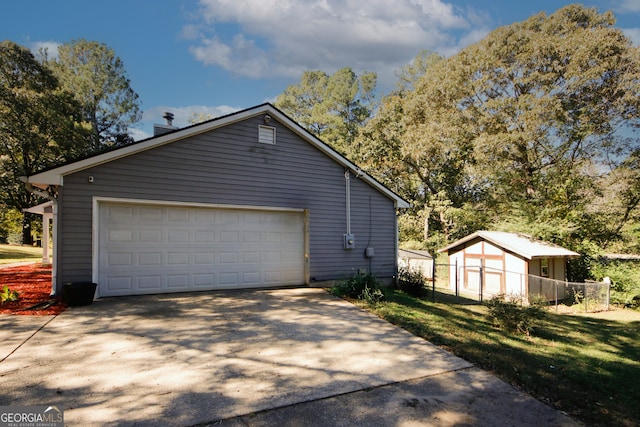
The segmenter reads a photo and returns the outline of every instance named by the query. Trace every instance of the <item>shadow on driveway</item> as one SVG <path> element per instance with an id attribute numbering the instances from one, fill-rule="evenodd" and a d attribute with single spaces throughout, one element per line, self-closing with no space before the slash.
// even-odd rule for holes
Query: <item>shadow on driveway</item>
<path id="1" fill-rule="evenodd" d="M 489 377 L 494 387 L 505 387 L 513 393 L 498 403 L 507 408 L 515 399 L 536 406 L 547 425 L 551 419 L 570 426 L 570 420 L 454 356 L 320 289 L 275 290 L 230 291 L 100 299 L 90 306 L 71 308 L 54 319 L 0 363 L 3 388 L 0 405 L 55 405 L 64 410 L 66 425 L 191 425 L 221 420 L 238 425 L 296 425 L 352 425 L 357 421 L 367 407 L 367 398 L 377 396 L 387 404 L 375 403 L 373 411 L 393 405 L 399 409 L 426 407 L 424 402 L 449 401 L 456 404 L 442 407 L 458 413 L 472 406 L 455 401 L 451 392 L 464 399 L 481 399 L 482 393 L 491 393 L 482 383 Z M 304 422 L 288 411 L 298 410 L 298 417 L 308 417 L 316 407 L 318 414 L 325 412 L 322 405 L 333 405 L 351 409 L 336 423 L 317 415 Z M 460 413 L 466 426 L 485 421 L 473 413 Z M 13 318 L 0 317 L 0 328 L 16 327 Z M 402 387 L 417 387 L 425 392 L 420 397 Z M 421 381 L 437 386 L 431 396 Z M 276 422 L 273 416 L 287 417 Z"/>

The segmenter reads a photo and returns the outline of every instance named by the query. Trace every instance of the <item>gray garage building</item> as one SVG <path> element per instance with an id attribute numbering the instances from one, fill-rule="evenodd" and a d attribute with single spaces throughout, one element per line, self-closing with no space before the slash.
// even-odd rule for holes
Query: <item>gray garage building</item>
<path id="1" fill-rule="evenodd" d="M 58 293 L 67 282 L 90 281 L 98 284 L 97 297 L 205 290 L 307 285 L 321 285 L 364 271 L 373 273 L 382 280 L 391 281 L 397 270 L 397 210 L 410 205 L 270 104 L 264 104 L 186 128 L 178 129 L 114 150 L 36 174 L 25 178 L 27 187 L 53 201 L 54 247 L 53 262 L 54 290 Z"/>

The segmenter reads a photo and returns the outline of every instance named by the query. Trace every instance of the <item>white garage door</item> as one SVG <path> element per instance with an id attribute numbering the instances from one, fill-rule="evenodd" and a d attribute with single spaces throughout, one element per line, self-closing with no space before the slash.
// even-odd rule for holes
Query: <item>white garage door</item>
<path id="1" fill-rule="evenodd" d="M 304 284 L 304 217 L 302 212 L 266 211 L 176 206 L 143 205 L 99 202 L 98 245 L 98 283 L 100 296 L 114 296 L 189 291 L 297 285 Z"/>

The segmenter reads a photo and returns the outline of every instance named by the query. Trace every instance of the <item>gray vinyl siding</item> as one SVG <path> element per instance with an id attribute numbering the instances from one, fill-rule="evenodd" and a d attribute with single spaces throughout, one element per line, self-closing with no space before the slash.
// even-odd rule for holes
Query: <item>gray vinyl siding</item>
<path id="1" fill-rule="evenodd" d="M 263 122 L 261 115 L 253 118 L 106 163 L 65 177 L 59 196 L 58 289 L 65 283 L 90 280 L 92 276 L 92 205 L 94 196 L 164 201 L 309 209 L 309 278 L 320 281 L 343 278 L 363 268 L 383 279 L 395 276 L 396 254 L 394 201 L 355 177 L 351 175 L 351 227 L 356 239 L 356 250 L 343 250 L 343 235 L 346 231 L 346 206 L 344 168 L 275 120 L 269 124 L 276 127 L 276 145 L 258 144 L 258 126 Z M 375 249 L 375 256 L 371 261 L 363 255 L 367 244 Z M 88 183 L 91 175 L 94 183 Z"/>

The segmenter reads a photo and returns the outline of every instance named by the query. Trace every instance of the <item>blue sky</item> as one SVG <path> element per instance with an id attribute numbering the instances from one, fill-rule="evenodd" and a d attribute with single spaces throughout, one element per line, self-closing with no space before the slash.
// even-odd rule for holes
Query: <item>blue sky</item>
<path id="1" fill-rule="evenodd" d="M 551 0 L 524 1 L 516 0 L 166 0 L 91 1 L 82 0 L 16 0 L 5 2 L 0 17 L 0 36 L 35 50 L 42 45 L 54 52 L 58 44 L 81 38 L 102 42 L 110 46 L 123 61 L 133 88 L 140 96 L 144 117 L 134 133 L 136 140 L 151 135 L 153 122 L 162 123 L 163 111 L 171 111 L 176 115 L 175 125 L 185 126 L 192 112 L 202 112 L 216 116 L 271 101 L 289 85 L 297 82 L 304 70 L 323 70 L 330 73 L 347 65 L 357 72 L 372 71 L 378 72 L 378 95 L 385 95 L 395 84 L 395 71 L 410 61 L 422 48 L 449 55 L 478 40 L 495 28 L 523 20 L 540 11 L 550 13 L 573 1 Z M 636 44 L 640 44 L 640 0 L 591 0 L 582 3 L 603 12 L 611 9 L 617 18 L 617 24 Z"/>

